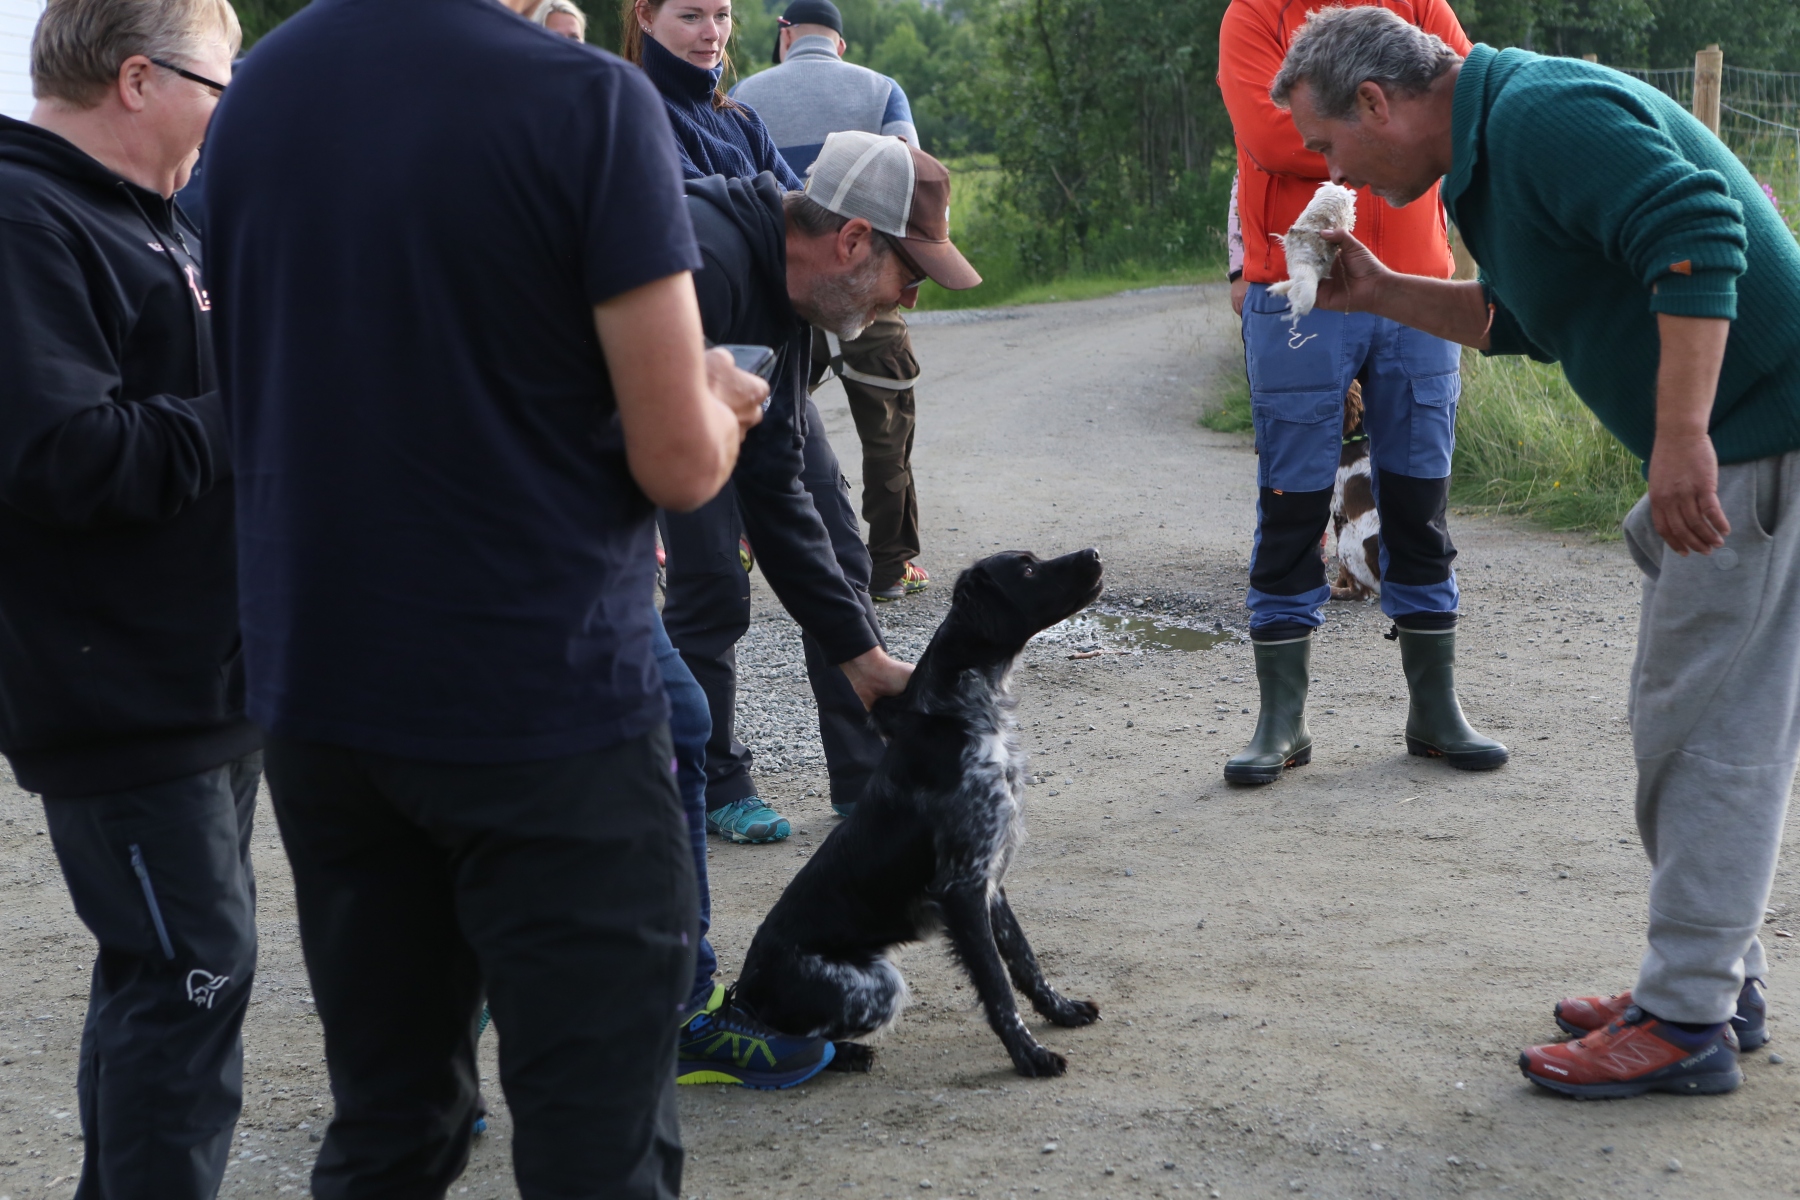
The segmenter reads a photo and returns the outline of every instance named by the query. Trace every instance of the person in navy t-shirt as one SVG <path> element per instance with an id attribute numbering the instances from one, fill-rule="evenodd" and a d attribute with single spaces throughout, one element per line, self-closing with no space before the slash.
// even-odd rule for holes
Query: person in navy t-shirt
<path id="1" fill-rule="evenodd" d="M 221 375 L 237 463 L 241 599 L 250 714 L 267 732 L 267 777 L 293 871 L 304 949 L 326 1039 L 336 1110 L 313 1175 L 319 1194 L 441 1193 L 466 1162 L 476 1097 L 475 1021 L 485 988 L 509 1063 L 501 1079 L 515 1124 L 515 1171 L 522 1196 L 674 1196 L 682 1162 L 673 1101 L 674 1032 L 694 967 L 695 883 L 671 762 L 665 694 L 651 646 L 654 505 L 690 510 L 718 492 L 767 388 L 703 346 L 690 271 L 698 264 L 669 126 L 651 86 L 622 60 L 551 34 L 490 0 L 318 0 L 260 43 L 234 82 L 208 140 L 207 196 Z"/>

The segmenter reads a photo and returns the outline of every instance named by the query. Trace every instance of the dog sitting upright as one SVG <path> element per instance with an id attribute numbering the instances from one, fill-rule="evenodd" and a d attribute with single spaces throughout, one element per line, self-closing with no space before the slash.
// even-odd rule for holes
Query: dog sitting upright
<path id="1" fill-rule="evenodd" d="M 1010 677 L 1029 638 L 1081 610 L 1100 595 L 1102 565 L 1093 549 L 1046 561 L 1024 552 L 998 553 L 971 566 L 956 582 L 952 604 L 901 696 L 877 703 L 875 716 L 890 744 L 863 798 L 796 875 L 755 934 L 736 988 L 735 1001 L 766 1024 L 791 1035 L 851 1038 L 874 1034 L 897 1020 L 908 990 L 889 952 L 943 928 L 1018 1072 L 1027 1076 L 1061 1075 L 1067 1061 L 1035 1040 L 1020 1017 L 1006 976 L 1042 1016 L 1059 1026 L 1082 1026 L 1098 1018 L 1095 1003 L 1065 999 L 1046 982 L 1000 884 L 1022 836 L 1025 759 L 1016 742 Z"/>
<path id="2" fill-rule="evenodd" d="M 1332 600 L 1364 599 L 1380 595 L 1380 520 L 1371 483 L 1371 466 L 1360 382 L 1352 380 L 1345 399 L 1342 446 L 1331 508 L 1332 531 L 1337 543 L 1338 570 L 1331 589 Z"/>

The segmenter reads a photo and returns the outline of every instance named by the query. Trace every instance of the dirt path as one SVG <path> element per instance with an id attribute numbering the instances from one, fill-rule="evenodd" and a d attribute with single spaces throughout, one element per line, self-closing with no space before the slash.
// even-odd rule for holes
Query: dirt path
<path id="1" fill-rule="evenodd" d="M 1261 791 L 1228 790 L 1217 766 L 1250 732 L 1256 695 L 1247 649 L 1233 637 L 1202 651 L 1161 650 L 1097 625 L 1032 649 L 1021 682 L 1020 724 L 1044 783 L 1030 789 L 1029 840 L 1007 890 L 1053 982 L 1103 1006 L 1101 1025 L 1040 1034 L 1072 1062 L 1061 1081 L 1018 1078 L 939 945 L 914 948 L 902 961 L 916 998 L 868 1076 L 829 1075 L 789 1093 L 683 1089 L 688 1196 L 1272 1196 L 1763 1197 L 1800 1192 L 1800 1050 L 1791 1045 L 1794 941 L 1770 936 L 1776 1012 L 1772 1050 L 1745 1059 L 1746 1084 L 1730 1098 L 1577 1104 L 1534 1092 L 1517 1075 L 1517 1048 L 1555 1034 L 1548 1009 L 1558 995 L 1629 986 L 1640 950 L 1646 868 L 1635 836 L 1624 686 L 1635 637 L 1636 574 L 1620 547 L 1465 517 L 1453 520 L 1464 592 L 1461 693 L 1472 720 L 1508 741 L 1515 759 L 1503 772 L 1469 777 L 1403 754 L 1404 682 L 1378 610 L 1335 605 L 1315 650 L 1314 763 Z M 1201 430 L 1194 420 L 1215 371 L 1229 368 L 1236 340 L 1222 289 L 1183 289 L 917 326 L 925 372 L 916 458 L 930 566 L 945 586 L 961 563 L 1004 544 L 1051 553 L 1096 544 L 1109 564 L 1108 614 L 1198 629 L 1238 626 L 1255 482 L 1248 440 Z M 77 1163 L 72 1082 L 91 944 L 70 910 L 35 803 L 8 785 L 0 793 L 0 1200 L 69 1195 Z M 317 1021 L 309 1013 L 285 863 L 265 806 L 257 837 L 264 952 L 249 1024 L 242 1148 L 225 1196 L 297 1194 L 329 1110 Z M 759 590 L 758 622 L 743 651 L 764 793 L 804 831 L 779 847 L 713 848 L 716 939 L 729 972 L 794 865 L 831 827 L 793 627 Z M 451 1196 L 511 1197 L 504 1107 Z M 916 651 L 942 613 L 946 586 L 884 611 L 897 649 Z M 1767 931 L 1800 927 L 1800 878 L 1782 869 Z M 823 395 L 831 434 L 854 477 L 855 438 L 836 388 Z M 1122 652 L 1075 660 L 1068 654 L 1093 644 Z"/>

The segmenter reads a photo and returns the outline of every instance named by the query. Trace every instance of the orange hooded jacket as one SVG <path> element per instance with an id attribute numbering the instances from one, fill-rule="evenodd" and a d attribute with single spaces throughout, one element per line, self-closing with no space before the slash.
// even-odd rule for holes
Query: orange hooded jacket
<path id="1" fill-rule="evenodd" d="M 1232 0 L 1221 25 L 1219 84 L 1233 124 L 1239 159 L 1238 209 L 1245 251 L 1244 276 L 1253 283 L 1274 283 L 1288 277 L 1283 251 L 1272 235 L 1286 233 L 1327 175 L 1323 157 L 1305 149 L 1289 114 L 1272 103 L 1268 90 L 1284 59 L 1291 37 L 1311 11 L 1336 3 L 1349 7 L 1377 3 L 1445 41 L 1457 54 L 1466 56 L 1472 45 L 1446 0 Z M 1394 209 L 1366 190 L 1359 191 L 1355 234 L 1388 268 L 1407 273 L 1448 279 L 1455 270 L 1437 184 L 1404 209 Z"/>

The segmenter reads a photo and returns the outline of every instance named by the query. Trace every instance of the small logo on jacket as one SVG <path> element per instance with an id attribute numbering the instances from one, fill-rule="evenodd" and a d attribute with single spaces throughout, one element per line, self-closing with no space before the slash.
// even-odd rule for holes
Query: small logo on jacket
<path id="1" fill-rule="evenodd" d="M 211 308 L 209 293 L 201 284 L 198 273 L 192 264 L 183 266 L 186 280 L 201 312 L 210 312 Z"/>
<path id="2" fill-rule="evenodd" d="M 199 1007 L 210 1009 L 217 994 L 229 981 L 230 976 L 217 976 L 201 969 L 194 969 L 187 975 L 186 984 L 188 998 Z"/>

